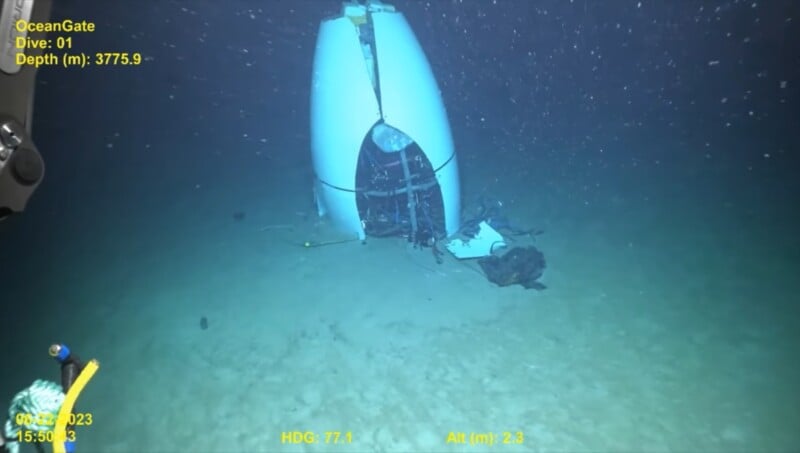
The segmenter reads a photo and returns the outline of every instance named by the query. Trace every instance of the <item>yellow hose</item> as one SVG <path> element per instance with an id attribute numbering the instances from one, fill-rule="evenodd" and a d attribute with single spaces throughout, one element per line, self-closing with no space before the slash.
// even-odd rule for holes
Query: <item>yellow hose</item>
<path id="1" fill-rule="evenodd" d="M 54 430 L 52 444 L 54 453 L 66 453 L 64 443 L 67 438 L 66 433 L 66 428 L 75 403 L 80 393 L 99 368 L 99 363 L 94 358 L 85 365 L 85 366 L 67 393 L 60 409 Z"/>

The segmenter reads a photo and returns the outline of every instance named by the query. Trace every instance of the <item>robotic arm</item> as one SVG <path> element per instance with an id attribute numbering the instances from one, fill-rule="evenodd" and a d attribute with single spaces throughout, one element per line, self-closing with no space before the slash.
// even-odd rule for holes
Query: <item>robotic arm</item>
<path id="1" fill-rule="evenodd" d="M 37 148 L 31 138 L 31 131 L 36 68 L 17 64 L 17 54 L 36 55 L 41 54 L 41 49 L 21 49 L 16 47 L 17 38 L 30 37 L 34 39 L 43 39 L 45 34 L 20 31 L 16 28 L 17 21 L 44 22 L 49 20 L 52 0 L 0 0 L 0 221 L 12 213 L 23 211 L 28 201 L 42 180 L 44 173 L 44 162 Z"/>

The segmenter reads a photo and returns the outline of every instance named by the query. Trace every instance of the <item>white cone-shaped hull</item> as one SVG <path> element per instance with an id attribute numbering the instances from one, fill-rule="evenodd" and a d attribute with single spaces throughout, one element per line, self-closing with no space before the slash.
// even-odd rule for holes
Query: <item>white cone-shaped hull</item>
<path id="1" fill-rule="evenodd" d="M 403 15 L 396 12 L 384 11 L 371 13 L 374 33 L 374 59 L 366 59 L 356 27 L 350 17 L 343 16 L 323 21 L 320 27 L 315 54 L 311 98 L 311 132 L 312 154 L 316 176 L 315 193 L 320 214 L 328 214 L 339 229 L 363 239 L 365 235 L 356 200 L 356 173 L 361 145 L 371 128 L 380 121 L 403 132 L 415 141 L 432 165 L 441 191 L 447 235 L 453 234 L 459 229 L 460 193 L 457 163 L 450 129 L 442 99 L 428 61 Z M 372 67 L 377 68 L 380 98 L 373 87 Z"/>

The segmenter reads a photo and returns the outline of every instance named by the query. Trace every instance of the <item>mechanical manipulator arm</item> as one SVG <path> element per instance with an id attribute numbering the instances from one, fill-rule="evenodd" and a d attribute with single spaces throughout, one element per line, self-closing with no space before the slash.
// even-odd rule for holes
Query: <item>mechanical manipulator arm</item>
<path id="1" fill-rule="evenodd" d="M 49 20 L 52 0 L 0 0 L 0 220 L 11 214 L 23 211 L 28 201 L 39 185 L 44 175 L 44 162 L 37 148 L 31 138 L 31 132 L 36 68 L 29 65 L 20 64 L 19 55 L 36 55 L 42 53 L 42 49 L 29 49 L 19 43 L 20 38 L 24 44 L 26 37 L 37 39 L 45 39 L 44 33 L 28 32 L 17 24 L 28 22 L 45 22 Z"/>

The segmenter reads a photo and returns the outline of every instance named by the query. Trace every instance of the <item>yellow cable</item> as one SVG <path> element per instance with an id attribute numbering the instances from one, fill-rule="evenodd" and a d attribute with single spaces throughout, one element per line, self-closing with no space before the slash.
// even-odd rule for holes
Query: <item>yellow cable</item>
<path id="1" fill-rule="evenodd" d="M 67 393 L 60 409 L 54 430 L 53 437 L 53 453 L 66 453 L 64 443 L 67 438 L 65 430 L 75 403 L 79 395 L 85 386 L 93 376 L 100 366 L 96 359 L 91 359 L 85 366 Z"/>

